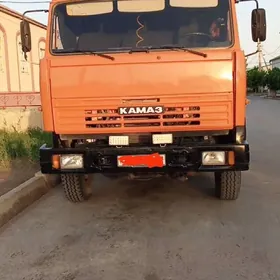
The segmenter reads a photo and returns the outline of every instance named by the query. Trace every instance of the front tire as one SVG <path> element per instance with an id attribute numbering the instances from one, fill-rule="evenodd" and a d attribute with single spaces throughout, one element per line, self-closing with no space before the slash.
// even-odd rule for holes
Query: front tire
<path id="1" fill-rule="evenodd" d="M 92 193 L 91 188 L 91 182 L 90 178 L 86 175 L 82 174 L 61 174 L 61 179 L 65 195 L 68 200 L 73 203 L 82 202 L 89 199 Z"/>
<path id="2" fill-rule="evenodd" d="M 219 199 L 224 200 L 237 200 L 239 196 L 241 187 L 241 171 L 226 171 L 222 172 L 215 172 L 215 189 L 216 195 Z"/>

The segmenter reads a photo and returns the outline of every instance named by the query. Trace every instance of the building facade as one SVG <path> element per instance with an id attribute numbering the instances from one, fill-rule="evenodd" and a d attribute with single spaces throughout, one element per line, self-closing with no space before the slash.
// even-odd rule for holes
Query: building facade
<path id="1" fill-rule="evenodd" d="M 270 62 L 272 69 L 275 68 L 280 68 L 280 56 L 278 56 L 270 60 Z"/>
<path id="2" fill-rule="evenodd" d="M 22 112 L 20 117 L 30 113 L 30 109 L 34 108 L 39 112 L 40 104 L 39 65 L 40 59 L 44 56 L 45 46 L 46 26 L 34 20 L 28 18 L 30 25 L 32 37 L 32 48 L 31 52 L 27 54 L 27 60 L 25 60 L 24 55 L 21 49 L 20 28 L 20 22 L 22 19 L 22 15 L 4 6 L 0 5 L 0 110 L 0 128 L 2 128 L 3 120 L 10 125 L 9 120 L 15 119 L 15 114 L 18 114 L 19 110 Z M 24 126 L 28 126 L 31 118 L 28 117 Z M 34 126 L 41 126 L 41 121 L 40 121 Z M 40 115 L 36 116 L 36 117 L 40 119 Z"/>

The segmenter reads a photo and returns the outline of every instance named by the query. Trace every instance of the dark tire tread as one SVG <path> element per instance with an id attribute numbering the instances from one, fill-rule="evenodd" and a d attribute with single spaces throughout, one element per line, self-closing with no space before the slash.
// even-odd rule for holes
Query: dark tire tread
<path id="1" fill-rule="evenodd" d="M 215 173 L 215 184 L 216 196 L 222 200 L 234 200 L 238 199 L 240 193 L 241 185 L 241 171 L 227 171 L 219 173 Z"/>
<path id="2" fill-rule="evenodd" d="M 83 175 L 77 174 L 61 174 L 61 179 L 65 195 L 68 200 L 75 203 L 80 202 L 82 202 L 88 199 L 89 197 L 90 196 L 86 195 L 84 191 L 85 187 L 83 179 Z"/>

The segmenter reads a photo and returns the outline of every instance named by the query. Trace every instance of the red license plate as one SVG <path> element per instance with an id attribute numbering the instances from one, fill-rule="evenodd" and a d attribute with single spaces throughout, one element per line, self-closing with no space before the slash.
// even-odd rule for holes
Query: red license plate
<path id="1" fill-rule="evenodd" d="M 149 168 L 160 167 L 160 168 L 166 165 L 166 159 L 164 154 L 153 153 L 155 154 L 145 155 L 130 155 L 118 156 L 118 167 L 139 167 L 137 168 L 145 167 Z"/>

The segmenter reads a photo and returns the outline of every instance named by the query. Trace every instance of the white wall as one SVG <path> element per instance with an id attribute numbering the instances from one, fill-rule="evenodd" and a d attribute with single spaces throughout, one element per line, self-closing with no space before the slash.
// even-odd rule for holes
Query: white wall
<path id="1" fill-rule="evenodd" d="M 40 49 L 44 48 L 44 42 L 41 41 L 45 39 L 46 31 L 44 28 L 31 24 L 32 42 L 32 51 L 28 55 L 28 60 L 25 61 L 21 49 L 21 45 L 19 33 L 20 27 L 20 19 L 15 17 L 0 10 L 0 83 L 0 92 L 30 92 L 39 91 L 39 61 Z M 10 84 L 10 91 L 9 88 L 8 84 Z M 8 55 L 7 59 L 4 58 Z M 8 65 L 8 71 L 7 68 L 7 63 Z"/>
<path id="2" fill-rule="evenodd" d="M 280 68 L 280 58 L 272 61 L 271 60 L 272 68 Z"/>

